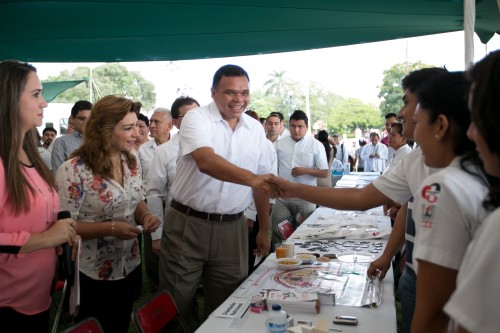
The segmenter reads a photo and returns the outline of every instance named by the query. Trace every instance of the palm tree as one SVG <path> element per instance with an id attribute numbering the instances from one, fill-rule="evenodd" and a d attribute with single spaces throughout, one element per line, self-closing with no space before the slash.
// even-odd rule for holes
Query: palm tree
<path id="1" fill-rule="evenodd" d="M 284 70 L 279 71 L 273 70 L 273 73 L 268 75 L 272 77 L 263 84 L 266 89 L 265 95 L 267 96 L 271 95 L 272 96 L 277 96 L 281 97 L 286 96 L 288 89 L 289 80 L 285 77 L 286 71 Z"/>

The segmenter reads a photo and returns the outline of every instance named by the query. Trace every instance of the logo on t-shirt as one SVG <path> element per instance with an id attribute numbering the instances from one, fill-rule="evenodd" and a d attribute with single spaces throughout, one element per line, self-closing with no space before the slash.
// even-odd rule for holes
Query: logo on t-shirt
<path id="1" fill-rule="evenodd" d="M 433 184 L 425 186 L 422 189 L 421 195 L 422 199 L 422 224 L 421 222 L 422 227 L 428 227 L 428 228 L 432 227 L 435 215 L 436 205 L 439 197 L 441 185 L 437 183 L 433 183 Z"/>

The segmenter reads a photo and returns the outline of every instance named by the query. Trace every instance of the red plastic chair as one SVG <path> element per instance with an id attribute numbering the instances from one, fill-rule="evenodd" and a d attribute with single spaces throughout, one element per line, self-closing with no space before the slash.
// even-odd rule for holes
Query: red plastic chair
<path id="1" fill-rule="evenodd" d="M 288 220 L 284 220 L 284 221 L 279 223 L 277 227 L 277 229 L 283 240 L 286 240 L 293 234 L 294 230 L 291 224 Z"/>
<path id="2" fill-rule="evenodd" d="M 133 311 L 132 316 L 132 321 L 138 333 L 157 333 L 175 318 L 176 318 L 181 326 L 183 331 L 187 333 L 189 332 L 188 327 L 178 311 L 174 301 L 166 290 L 161 290 L 152 296 L 150 299 Z"/>
<path id="3" fill-rule="evenodd" d="M 74 325 L 62 332 L 63 333 L 104 333 L 104 332 L 99 322 L 95 318 L 91 317 L 88 318 Z"/>

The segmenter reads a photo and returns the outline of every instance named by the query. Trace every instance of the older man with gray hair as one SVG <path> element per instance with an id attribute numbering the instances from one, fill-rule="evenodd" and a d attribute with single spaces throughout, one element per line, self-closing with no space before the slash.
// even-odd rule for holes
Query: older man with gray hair
<path id="1" fill-rule="evenodd" d="M 153 114 L 150 119 L 150 124 L 149 128 L 150 134 L 153 139 L 143 144 L 139 147 L 138 154 L 142 169 L 142 174 L 145 188 L 147 188 L 147 177 L 149 169 L 153 159 L 156 148 L 162 144 L 170 140 L 170 132 L 173 127 L 173 122 L 170 110 L 169 108 L 159 107 L 155 109 Z"/>
<path id="2" fill-rule="evenodd" d="M 139 148 L 137 154 L 142 167 L 143 185 L 146 190 L 148 187 L 148 174 L 154 158 L 155 152 L 160 145 L 169 141 L 171 136 L 170 132 L 173 127 L 173 121 L 170 109 L 162 107 L 159 107 L 155 109 L 153 114 L 150 119 L 149 128 L 150 133 L 153 139 L 142 144 Z M 153 293 L 158 287 L 158 273 L 157 254 L 154 253 L 152 235 L 148 233 L 143 235 L 144 243 L 144 259 L 146 267 L 146 276 L 147 274 L 150 289 Z M 160 206 L 164 206 L 166 202 L 160 202 Z"/>

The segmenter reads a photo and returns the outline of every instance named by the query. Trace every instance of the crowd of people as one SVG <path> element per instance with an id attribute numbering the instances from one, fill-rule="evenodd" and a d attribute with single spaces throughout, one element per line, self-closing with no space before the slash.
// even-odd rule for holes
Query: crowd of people
<path id="1" fill-rule="evenodd" d="M 405 250 L 406 264 L 397 285 L 402 317 L 401 332 L 496 332 L 499 325 L 495 319 L 496 281 L 500 273 L 493 260 L 500 243 L 495 238 L 500 209 L 500 152 L 495 140 L 500 121 L 495 109 L 500 107 L 500 51 L 493 52 L 466 72 L 450 72 L 441 68 L 423 68 L 410 73 L 402 80 L 403 104 L 399 113 L 385 115 L 386 137 L 372 131 L 368 142 L 361 141 L 352 161 L 356 170 L 382 173 L 372 184 L 360 189 L 332 188 L 332 172 L 349 164 L 348 146 L 324 130 L 308 136 L 309 119 L 302 110 L 295 110 L 287 120 L 279 111 L 262 118 L 250 109 L 250 77 L 244 69 L 233 64 L 220 67 L 214 75 L 211 89 L 212 103 L 202 106 L 193 97 L 178 97 L 170 108 L 156 108 L 150 119 L 141 113 L 142 104 L 123 97 L 108 95 L 95 102 L 77 101 L 71 111 L 69 132 L 57 138 L 57 130 L 46 127 L 41 137 L 36 128 L 42 124 L 44 107 L 43 88 L 33 66 L 17 61 L 0 62 L 0 114 L 4 120 L 0 134 L 0 320 L 6 331 L 47 331 L 49 322 L 49 308 L 57 258 L 63 243 L 73 246 L 73 260 L 80 241 L 80 307 L 75 321 L 96 317 L 106 332 L 127 332 L 134 301 L 140 292 L 141 262 L 145 263 L 150 292 L 166 289 L 193 330 L 231 294 L 282 238 L 276 226 L 287 219 L 295 228 L 320 205 L 343 210 L 364 210 L 382 205 L 393 220 L 393 229 L 383 254 L 369 265 L 368 275 L 384 278 L 395 256 Z M 196 295 L 202 287 L 205 313 L 197 319 Z M 57 220 L 58 211 L 69 211 L 71 218 Z M 174 125 L 180 131 L 174 135 L 170 133 Z"/>

